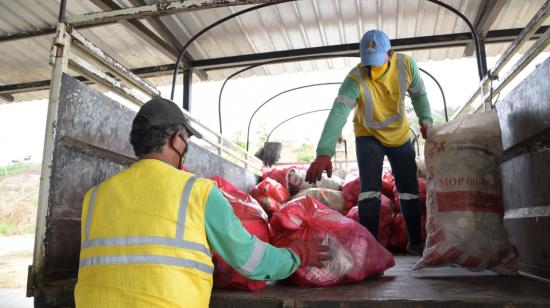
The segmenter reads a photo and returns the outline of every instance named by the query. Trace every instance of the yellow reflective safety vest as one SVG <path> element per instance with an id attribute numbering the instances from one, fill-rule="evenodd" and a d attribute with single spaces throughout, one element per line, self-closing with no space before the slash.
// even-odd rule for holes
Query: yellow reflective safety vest
<path id="1" fill-rule="evenodd" d="M 213 283 L 213 265 L 205 227 L 205 205 L 213 182 L 176 169 L 160 160 L 146 159 L 137 162 L 125 170 L 89 190 L 84 198 L 82 212 L 81 245 L 78 280 L 75 291 L 76 307 L 208 307 Z"/>
<path id="2" fill-rule="evenodd" d="M 365 68 L 360 64 L 351 71 L 348 76 L 356 82 L 360 91 L 360 96 L 357 101 L 349 102 L 349 106 L 355 106 L 354 124 L 355 136 L 373 136 L 384 145 L 390 147 L 394 147 L 402 145 L 410 138 L 409 125 L 405 110 L 405 94 L 411 84 L 412 80 L 409 61 L 410 57 L 403 54 L 394 53 L 390 60 L 390 64 L 387 72 L 379 77 L 375 79 L 369 77 Z"/>

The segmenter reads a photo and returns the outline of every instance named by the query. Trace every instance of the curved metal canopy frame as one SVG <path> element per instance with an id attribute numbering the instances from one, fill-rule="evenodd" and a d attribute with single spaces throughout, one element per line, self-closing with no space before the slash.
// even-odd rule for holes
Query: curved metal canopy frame
<path id="1" fill-rule="evenodd" d="M 257 112 L 262 108 L 268 103 L 277 97 L 281 95 L 289 92 L 298 90 L 310 87 L 319 86 L 331 85 L 342 84 L 339 82 L 330 82 L 326 83 L 322 83 L 312 84 L 304 86 L 293 88 L 280 92 L 270 98 L 261 104 L 253 113 L 249 119 L 247 130 L 246 150 L 249 151 L 250 137 L 250 130 L 252 121 Z M 418 69 L 429 76 L 438 86 L 442 96 L 444 107 L 445 117 L 447 123 L 448 121 L 448 117 L 446 99 L 445 94 L 441 85 L 437 79 L 427 71 L 421 68 Z M 413 141 L 417 139 L 417 134 L 413 131 L 415 137 Z"/>
<path id="2" fill-rule="evenodd" d="M 306 115 L 319 112 L 329 111 L 332 109 L 316 109 L 318 110 L 314 110 L 302 113 L 299 114 L 286 119 L 275 126 L 270 132 L 267 136 L 266 141 L 264 142 L 268 142 L 273 132 L 282 125 L 287 122 L 296 118 Z"/>
<path id="3" fill-rule="evenodd" d="M 250 130 L 252 121 L 257 112 L 264 106 L 271 101 L 276 98 L 283 94 L 302 89 L 319 86 L 334 85 L 339 85 L 342 83 L 340 82 L 329 82 L 325 83 L 319 83 L 302 86 L 289 89 L 278 93 L 270 98 L 264 102 L 256 109 L 255 110 L 249 119 L 247 130 L 246 150 L 248 151 L 249 147 L 250 137 Z"/>
<path id="4" fill-rule="evenodd" d="M 439 88 L 442 96 L 444 106 L 444 110 L 445 118 L 446 122 L 448 122 L 448 116 L 447 107 L 446 98 L 445 94 L 441 85 L 435 77 L 425 70 L 419 67 L 420 72 L 421 71 L 430 77 L 436 84 Z"/>
<path id="5" fill-rule="evenodd" d="M 202 35 L 211 29 L 224 22 L 246 13 L 252 11 L 265 7 L 277 4 L 289 2 L 297 0 L 289 0 L 276 3 L 267 3 L 259 5 L 246 9 L 240 11 L 225 17 L 211 24 L 197 33 L 190 39 L 187 42 L 182 48 L 179 53 L 175 65 L 174 72 L 172 78 L 171 94 L 170 99 L 173 100 L 174 96 L 176 81 L 179 70 L 179 65 L 189 45 Z"/>
<path id="6" fill-rule="evenodd" d="M 472 35 L 474 42 L 476 53 L 476 57 L 478 69 L 478 72 L 480 80 L 483 80 L 484 76 L 487 75 L 487 66 L 486 59 L 484 59 L 481 50 L 481 46 L 479 38 L 473 26 L 467 17 L 453 7 L 447 4 L 437 0 L 428 0 L 428 1 L 443 7 L 449 10 L 462 19 L 467 25 Z"/>
<path id="7" fill-rule="evenodd" d="M 171 95 L 170 97 L 173 101 L 176 81 L 179 70 L 179 65 L 184 55 L 186 50 L 190 44 L 203 34 L 209 30 L 226 21 L 251 11 L 276 4 L 289 2 L 297 0 L 289 0 L 277 3 L 268 3 L 245 9 L 225 17 L 203 29 L 193 36 L 182 48 L 177 58 L 172 80 Z M 437 0 L 428 0 L 428 1 L 448 9 L 462 19 L 467 25 L 472 35 L 476 51 L 476 57 L 480 81 L 487 73 L 486 61 L 482 59 L 481 47 L 479 38 L 473 26 L 467 17 L 453 7 L 447 4 Z M 237 75 L 245 71 L 262 65 L 271 64 L 284 61 L 273 60 L 261 63 L 250 66 L 238 71 L 225 79 L 220 91 L 218 103 L 219 123 L 220 134 L 223 133 L 222 127 L 221 106 L 221 97 L 224 88 L 228 80 Z M 446 121 L 448 121 L 448 117 L 445 96 L 440 84 L 433 76 L 424 70 L 420 69 L 433 79 L 441 90 L 443 97 Z"/>

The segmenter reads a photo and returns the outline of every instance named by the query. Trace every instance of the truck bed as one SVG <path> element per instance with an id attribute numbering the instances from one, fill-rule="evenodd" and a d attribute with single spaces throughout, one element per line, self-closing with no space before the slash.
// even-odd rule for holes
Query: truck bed
<path id="1" fill-rule="evenodd" d="M 258 293 L 219 289 L 213 291 L 210 307 L 347 307 L 470 307 L 550 307 L 550 283 L 519 277 L 501 276 L 488 271 L 476 273 L 459 268 L 439 268 L 425 269 L 411 274 L 409 270 L 418 261 L 419 257 L 407 256 L 396 256 L 396 265 L 381 276 L 376 276 L 359 283 L 347 284 L 329 288 L 301 288 L 282 282 L 269 286 Z"/>

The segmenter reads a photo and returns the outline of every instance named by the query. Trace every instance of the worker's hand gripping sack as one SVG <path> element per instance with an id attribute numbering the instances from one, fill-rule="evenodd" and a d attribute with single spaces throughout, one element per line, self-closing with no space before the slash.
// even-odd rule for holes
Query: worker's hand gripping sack
<path id="1" fill-rule="evenodd" d="M 299 286 L 324 287 L 346 282 L 359 281 L 373 275 L 380 274 L 394 265 L 394 259 L 390 252 L 380 245 L 367 229 L 356 222 L 325 206 L 309 196 L 305 196 L 286 203 L 272 218 L 271 224 L 276 234 L 272 239 L 272 244 L 278 247 L 288 247 L 297 241 L 306 242 L 311 239 L 322 238 L 320 245 L 328 245 L 330 249 L 331 260 L 323 262 L 322 267 L 301 265 L 290 279 Z"/>
<path id="2" fill-rule="evenodd" d="M 425 267 L 455 264 L 474 271 L 489 269 L 502 274 L 516 274 L 517 268 L 518 250 L 509 243 L 507 232 L 503 224 L 503 207 L 501 198 L 498 165 L 502 155 L 502 146 L 499 126 L 496 112 L 487 112 L 457 119 L 440 126 L 430 129 L 425 149 L 427 172 L 427 242 L 423 257 L 412 270 Z"/>

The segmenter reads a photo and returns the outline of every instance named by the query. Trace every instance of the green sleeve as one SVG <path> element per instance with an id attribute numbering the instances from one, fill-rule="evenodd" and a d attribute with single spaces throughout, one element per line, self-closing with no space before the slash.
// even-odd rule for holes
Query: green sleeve
<path id="1" fill-rule="evenodd" d="M 339 90 L 338 96 L 335 100 L 324 126 L 316 151 L 317 156 L 326 155 L 330 157 L 334 156 L 337 141 L 347 120 L 349 114 L 354 107 L 357 99 L 360 95 L 360 90 L 353 78 L 347 77 L 342 84 Z"/>
<path id="2" fill-rule="evenodd" d="M 412 101 L 413 107 L 417 116 L 420 121 L 429 121 L 431 124 L 433 121 L 430 106 L 424 84 L 422 78 L 421 78 L 419 69 L 414 59 L 410 58 L 410 68 L 412 79 L 412 81 L 408 91 Z"/>
<path id="3" fill-rule="evenodd" d="M 245 229 L 235 215 L 231 206 L 217 188 L 213 187 L 209 194 L 205 208 L 206 233 L 210 246 L 232 267 L 245 276 L 252 279 L 259 280 L 275 280 L 287 278 L 297 269 L 300 264 L 300 258 L 288 248 L 277 248 L 256 238 Z"/>

